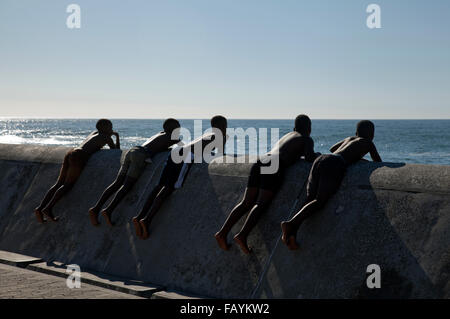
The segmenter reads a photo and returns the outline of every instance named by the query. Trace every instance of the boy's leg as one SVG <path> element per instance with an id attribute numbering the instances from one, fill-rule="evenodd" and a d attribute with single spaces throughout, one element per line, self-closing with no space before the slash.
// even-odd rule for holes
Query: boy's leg
<path id="1" fill-rule="evenodd" d="M 129 151 L 125 156 L 124 162 L 121 166 L 116 178 L 114 182 L 106 188 L 101 197 L 95 205 L 95 206 L 89 209 L 89 212 L 91 223 L 95 226 L 99 225 L 98 218 L 98 214 L 101 209 L 106 202 L 112 195 L 118 191 L 123 184 L 125 180 L 127 172 L 129 168 L 130 163 L 129 158 Z"/>
<path id="2" fill-rule="evenodd" d="M 105 217 L 108 224 L 112 227 L 111 216 L 113 211 L 117 206 L 123 199 L 131 190 L 145 169 L 146 165 L 145 158 L 146 160 L 146 155 L 141 151 L 137 149 L 132 149 L 127 153 L 125 161 L 128 166 L 126 173 L 126 177 L 122 185 L 111 202 L 101 213 Z"/>
<path id="3" fill-rule="evenodd" d="M 142 236 L 142 229 L 140 224 L 139 221 L 146 216 L 147 213 L 150 209 L 156 197 L 163 187 L 162 185 L 157 185 L 152 191 L 149 195 L 143 207 L 137 216 L 133 217 L 132 220 L 137 235 L 140 239 Z"/>
<path id="4" fill-rule="evenodd" d="M 149 196 L 145 205 L 138 217 L 143 217 L 148 210 L 148 215 L 139 220 L 141 239 L 147 239 L 149 235 L 148 231 L 148 227 L 156 213 L 158 212 L 164 201 L 175 189 L 175 184 L 179 182 L 181 176 L 186 163 L 177 163 L 173 162 L 170 153 L 166 160 L 157 188 L 155 188 Z M 134 222 L 138 219 L 135 217 Z"/>
<path id="5" fill-rule="evenodd" d="M 248 254 L 250 253 L 250 249 L 247 244 L 247 238 L 250 232 L 256 225 L 262 213 L 267 209 L 271 202 L 274 196 L 274 192 L 272 190 L 260 189 L 256 203 L 253 207 L 248 216 L 242 228 L 239 233 L 235 235 L 234 239 L 236 243 L 240 246 L 244 253 Z"/>
<path id="6" fill-rule="evenodd" d="M 97 202 L 93 207 L 89 209 L 89 214 L 91 222 L 94 226 L 95 226 L 99 225 L 98 218 L 98 214 L 100 210 L 105 203 L 108 199 L 111 196 L 118 191 L 121 186 L 122 186 L 126 176 L 124 175 L 118 175 L 115 180 L 112 184 L 108 186 L 102 194 L 100 198 Z"/>
<path id="7" fill-rule="evenodd" d="M 310 196 L 309 201 L 290 221 L 282 223 L 283 238 L 283 242 L 292 250 L 298 249 L 298 245 L 295 238 L 298 230 L 302 223 L 309 217 L 316 212 L 322 209 L 330 198 L 334 195 L 339 188 L 345 173 L 345 166 L 340 166 L 340 163 L 335 164 L 331 161 L 326 163 L 326 167 L 319 174 L 317 189 L 315 196 L 312 200 Z"/>
<path id="8" fill-rule="evenodd" d="M 140 220 L 140 224 L 142 228 L 142 239 L 147 239 L 149 236 L 148 227 L 150 224 L 152 220 L 161 207 L 165 200 L 174 190 L 174 188 L 169 186 L 164 186 L 160 191 L 155 198 L 153 203 L 147 216 Z"/>
<path id="9" fill-rule="evenodd" d="M 74 184 L 72 183 L 64 183 L 55 193 L 49 204 L 42 210 L 42 213 L 51 219 L 51 220 L 56 222 L 59 218 L 60 217 L 55 217 L 52 212 L 52 210 L 54 206 L 67 192 L 71 190 Z"/>
<path id="10" fill-rule="evenodd" d="M 231 229 L 238 221 L 242 216 L 252 208 L 256 201 L 261 181 L 261 169 L 262 163 L 258 160 L 252 165 L 248 179 L 247 186 L 245 191 L 243 200 L 231 211 L 227 219 L 221 229 L 214 235 L 218 243 L 219 247 L 225 250 L 229 250 L 230 246 L 227 242 L 227 236 Z"/>
<path id="11" fill-rule="evenodd" d="M 122 200 L 131 190 L 135 184 L 137 180 L 138 179 L 128 176 L 125 179 L 125 180 L 119 190 L 116 194 L 111 202 L 106 208 L 101 211 L 102 216 L 106 219 L 108 225 L 113 226 L 114 224 L 111 220 L 111 216 L 113 211 Z"/>
<path id="12" fill-rule="evenodd" d="M 305 203 L 297 214 L 288 221 L 284 221 L 281 223 L 282 233 L 282 241 L 291 249 L 298 249 L 298 246 L 296 242 L 296 233 L 299 226 L 295 229 L 294 222 L 294 218 L 310 203 L 315 199 L 318 192 L 320 180 L 320 166 L 321 156 L 314 161 L 312 166 L 308 177 Z M 298 218 L 296 222 L 299 222 Z"/>
<path id="13" fill-rule="evenodd" d="M 315 212 L 319 210 L 323 207 L 327 200 L 321 200 L 315 199 L 306 204 L 302 208 L 291 220 L 287 221 L 281 223 L 282 233 L 283 231 L 282 237 L 282 241 L 287 245 L 289 249 L 294 250 L 298 249 L 298 245 L 296 241 L 296 234 L 300 226 L 306 218 L 310 216 Z"/>
<path id="14" fill-rule="evenodd" d="M 47 204 L 48 204 L 55 194 L 56 191 L 62 186 L 67 175 L 67 172 L 69 167 L 68 154 L 66 154 L 63 161 L 57 181 L 47 192 L 39 206 L 35 208 L 35 214 L 39 222 L 42 223 L 46 221 L 43 216 L 42 211 Z"/>
<path id="15" fill-rule="evenodd" d="M 69 163 L 67 171 L 66 177 L 62 186 L 58 188 L 51 200 L 42 211 L 43 214 L 47 216 L 53 221 L 59 220 L 53 216 L 52 210 L 54 206 L 65 194 L 71 190 L 76 182 L 80 176 L 87 161 L 87 159 L 81 153 L 75 154 L 73 152 L 68 161 Z"/>
<path id="16" fill-rule="evenodd" d="M 244 197 L 240 203 L 236 206 L 233 209 L 230 213 L 221 229 L 214 235 L 218 243 L 219 247 L 225 250 L 229 250 L 230 246 L 227 242 L 227 236 L 231 229 L 246 212 L 252 208 L 254 204 L 258 194 L 258 188 L 254 187 L 247 187 L 244 194 Z"/>

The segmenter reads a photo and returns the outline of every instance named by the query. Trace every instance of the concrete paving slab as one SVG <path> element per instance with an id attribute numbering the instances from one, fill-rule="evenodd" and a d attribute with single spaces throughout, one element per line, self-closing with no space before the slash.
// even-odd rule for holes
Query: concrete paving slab
<path id="1" fill-rule="evenodd" d="M 40 258 L 38 258 L 24 255 L 6 251 L 2 250 L 0 250 L 0 263 L 21 267 L 25 267 L 31 264 L 40 262 L 43 260 Z"/>
<path id="2" fill-rule="evenodd" d="M 125 293 L 148 298 L 153 294 L 162 290 L 162 287 L 157 287 L 148 283 L 141 282 L 136 280 L 132 280 L 121 277 L 105 274 L 94 271 L 85 270 L 81 269 L 80 278 L 82 282 L 101 287 Z M 68 265 L 60 262 L 53 262 L 49 263 L 45 262 L 41 262 L 28 265 L 27 269 L 66 278 L 70 275 L 66 271 Z"/>
<path id="3" fill-rule="evenodd" d="M 67 285 L 65 279 L 52 275 L 41 273 L 27 269 L 8 265 L 0 264 L 0 281 L 1 285 L 0 294 L 0 299 L 144 299 L 141 297 L 107 289 L 84 283 L 78 288 L 70 289 Z"/>

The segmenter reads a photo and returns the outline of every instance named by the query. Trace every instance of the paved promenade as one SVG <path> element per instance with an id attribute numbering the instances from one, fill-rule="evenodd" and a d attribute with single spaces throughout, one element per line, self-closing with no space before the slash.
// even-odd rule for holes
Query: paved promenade
<path id="1" fill-rule="evenodd" d="M 20 298 L 31 299 L 93 299 L 142 299 L 139 297 L 83 283 L 79 289 L 69 289 L 66 285 L 66 279 L 61 277 L 53 276 L 30 270 L 2 264 L 0 264 L 0 299 L 16 299 Z"/>

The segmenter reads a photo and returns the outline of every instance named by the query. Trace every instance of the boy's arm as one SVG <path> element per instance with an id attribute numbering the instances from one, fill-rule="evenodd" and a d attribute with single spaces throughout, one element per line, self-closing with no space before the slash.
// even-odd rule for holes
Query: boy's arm
<path id="1" fill-rule="evenodd" d="M 225 145 L 229 137 L 226 133 L 223 137 L 223 142 L 222 140 L 223 144 L 222 145 L 223 155 L 225 155 Z"/>
<path id="2" fill-rule="evenodd" d="M 172 146 L 176 144 L 180 146 L 183 145 L 184 145 L 179 134 L 175 135 L 174 136 L 175 132 L 174 130 L 171 134 L 167 133 L 165 133 L 164 137 L 166 144 L 166 148 L 168 149 Z"/>
<path id="3" fill-rule="evenodd" d="M 119 134 L 115 132 L 113 132 L 111 136 L 106 136 L 106 143 L 109 147 L 111 149 L 120 149 L 120 145 Z M 112 135 L 116 136 L 116 143 L 113 142 Z"/>
<path id="4" fill-rule="evenodd" d="M 170 137 L 172 136 L 169 136 L 166 142 L 166 147 L 168 150 L 171 146 L 176 144 L 182 146 L 180 145 L 184 145 L 184 144 L 179 137 L 177 140 L 174 140 Z"/>
<path id="5" fill-rule="evenodd" d="M 225 145 L 227 140 L 229 136 L 227 134 L 223 135 L 221 133 L 222 140 L 220 141 L 221 143 L 221 149 L 223 152 L 222 156 L 223 155 L 225 155 Z M 213 141 L 216 139 L 216 135 L 215 134 L 212 138 L 212 142 Z M 217 150 L 218 153 L 221 150 Z"/>
<path id="6" fill-rule="evenodd" d="M 106 143 L 109 147 L 111 149 L 115 149 L 116 147 L 111 137 L 107 137 L 106 142 Z"/>
<path id="7" fill-rule="evenodd" d="M 180 138 L 174 145 L 183 146 L 187 144 L 185 143 L 184 143 Z"/>
<path id="8" fill-rule="evenodd" d="M 370 155 L 373 161 L 376 162 L 382 162 L 382 160 L 376 148 L 376 147 L 373 142 L 371 142 L 370 151 Z"/>
<path id="9" fill-rule="evenodd" d="M 343 143 L 346 140 L 343 140 L 339 142 L 334 145 L 330 148 L 330 152 L 334 153 Z"/>
<path id="10" fill-rule="evenodd" d="M 314 141 L 310 138 L 308 138 L 305 147 L 305 160 L 309 162 L 313 162 L 320 154 L 321 153 L 315 153 L 314 150 Z"/>
<path id="11" fill-rule="evenodd" d="M 117 132 L 113 132 L 112 135 L 114 135 L 116 138 L 115 148 L 118 149 L 120 149 L 120 141 L 119 134 Z"/>

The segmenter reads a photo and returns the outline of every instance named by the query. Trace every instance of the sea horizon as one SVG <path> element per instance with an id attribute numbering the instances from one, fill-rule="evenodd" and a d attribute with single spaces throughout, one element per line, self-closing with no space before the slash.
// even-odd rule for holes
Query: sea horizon
<path id="1" fill-rule="evenodd" d="M 372 119 L 375 125 L 375 135 L 374 142 L 384 162 L 400 162 L 409 163 L 450 165 L 450 119 L 423 120 L 406 119 L 398 120 Z M 89 133 L 95 130 L 95 123 L 97 118 L 11 118 L 5 119 L 0 117 L 0 143 L 7 144 L 28 144 L 75 147 L 79 145 Z M 251 138 L 240 136 L 228 140 L 225 150 L 227 154 L 261 154 L 269 151 L 273 143 L 293 128 L 293 119 L 232 119 L 228 121 L 228 128 L 241 128 L 245 131 L 249 128 L 254 128 L 258 135 Z M 360 119 L 312 119 L 312 131 L 311 135 L 315 144 L 315 150 L 322 153 L 328 153 L 331 146 L 346 137 L 354 135 L 356 124 Z M 162 130 L 163 119 L 118 119 L 111 118 L 115 130 L 119 132 L 123 150 L 144 143 L 148 138 Z M 199 136 L 199 130 L 194 128 L 194 120 L 202 120 L 201 133 L 209 127 L 209 119 L 179 119 L 182 126 L 191 132 L 191 139 Z M 266 148 L 257 149 L 260 142 L 266 142 Z M 263 128 L 267 128 L 267 135 L 264 134 Z M 275 129 L 273 138 L 271 129 Z M 369 156 L 364 157 L 370 161 Z"/>
<path id="2" fill-rule="evenodd" d="M 28 119 L 68 120 L 96 120 L 102 118 L 107 118 L 111 120 L 162 120 L 174 116 L 170 116 L 163 118 L 150 118 L 128 117 L 39 117 L 19 117 L 21 116 L 13 117 L 1 117 L 0 115 L 0 120 L 10 119 L 14 120 L 15 119 L 21 120 Z M 362 119 L 372 120 L 395 121 L 449 121 L 450 117 L 448 118 L 427 118 L 423 119 L 419 118 L 317 118 L 311 117 L 310 116 L 311 120 L 345 121 L 364 120 Z M 284 120 L 294 120 L 294 116 L 293 118 L 247 118 L 227 117 L 228 120 Z M 193 117 L 191 118 L 182 117 L 176 119 L 187 120 L 208 120 L 208 117 L 200 118 Z"/>

